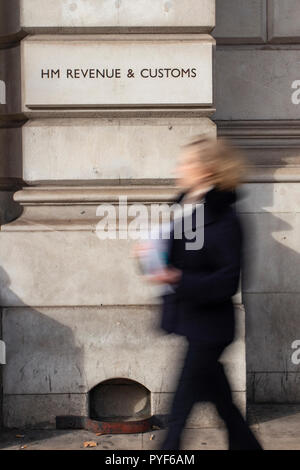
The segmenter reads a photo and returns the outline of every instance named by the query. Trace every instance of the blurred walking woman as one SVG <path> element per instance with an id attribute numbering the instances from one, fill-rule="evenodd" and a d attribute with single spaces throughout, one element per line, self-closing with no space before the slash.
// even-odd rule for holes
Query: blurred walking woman
<path id="1" fill-rule="evenodd" d="M 188 341 L 188 349 L 172 405 L 168 430 L 162 449 L 169 450 L 180 449 L 181 435 L 187 418 L 195 403 L 205 401 L 213 402 L 219 414 L 227 426 L 229 442 L 229 449 L 261 449 L 260 445 L 246 423 L 238 408 L 233 404 L 231 390 L 222 365 L 219 359 L 224 350 L 234 339 L 235 329 L 234 310 L 232 297 L 238 289 L 241 265 L 242 243 L 242 234 L 238 217 L 232 205 L 235 201 L 235 190 L 241 180 L 243 167 L 239 154 L 224 141 L 218 141 L 208 138 L 201 138 L 186 146 L 177 169 L 177 180 L 181 193 L 177 201 L 179 204 L 204 203 L 204 246 L 200 249 L 186 249 L 186 244 L 191 239 L 186 239 L 183 230 L 182 238 L 170 236 L 168 267 L 153 276 L 154 282 L 173 285 L 173 292 L 163 296 L 162 321 L 161 326 L 165 331 L 185 336 Z M 193 229 L 195 229 L 194 211 L 191 213 Z"/>

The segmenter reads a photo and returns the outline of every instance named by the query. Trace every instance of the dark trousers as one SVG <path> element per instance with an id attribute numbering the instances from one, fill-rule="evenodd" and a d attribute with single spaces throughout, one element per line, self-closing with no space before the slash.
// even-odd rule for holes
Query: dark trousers
<path id="1" fill-rule="evenodd" d="M 212 402 L 215 406 L 220 416 L 225 422 L 228 432 L 229 450 L 263 450 L 248 426 L 239 410 L 233 403 L 230 386 L 224 371 L 223 365 L 219 362 L 219 358 L 227 345 L 204 346 L 194 341 L 190 341 L 187 353 L 182 371 L 172 405 L 167 436 L 161 448 L 163 450 L 175 450 L 180 449 L 181 434 L 188 416 L 196 402 Z"/>

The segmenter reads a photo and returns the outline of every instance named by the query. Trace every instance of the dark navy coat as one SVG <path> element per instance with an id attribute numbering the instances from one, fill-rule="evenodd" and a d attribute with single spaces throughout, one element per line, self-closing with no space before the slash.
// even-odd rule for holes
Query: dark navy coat
<path id="1" fill-rule="evenodd" d="M 169 264 L 181 270 L 183 275 L 180 281 L 175 287 L 175 293 L 163 296 L 161 326 L 167 333 L 174 333 L 185 336 L 190 340 L 196 340 L 204 344 L 230 343 L 234 340 L 235 328 L 235 321 L 232 297 L 238 290 L 241 265 L 242 241 L 242 232 L 239 219 L 232 205 L 236 201 L 235 193 L 220 191 L 214 188 L 206 194 L 204 208 L 204 244 L 202 248 L 197 250 L 186 250 L 186 242 L 190 242 L 183 234 L 181 239 L 176 239 L 172 234 L 169 246 Z M 194 210 L 192 225 L 194 229 L 196 223 Z M 180 202 L 183 196 L 182 194 L 176 202 Z"/>

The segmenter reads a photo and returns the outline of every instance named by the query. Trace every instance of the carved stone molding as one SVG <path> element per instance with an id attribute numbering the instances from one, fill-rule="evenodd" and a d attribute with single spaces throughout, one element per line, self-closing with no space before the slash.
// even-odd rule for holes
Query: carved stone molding
<path id="1" fill-rule="evenodd" d="M 245 151 L 250 167 L 249 181 L 264 181 L 268 182 L 277 181 L 300 181 L 300 121 L 294 121 L 217 121 L 218 135 L 229 139 L 240 148 Z"/>
<path id="2" fill-rule="evenodd" d="M 156 202 L 170 202 L 176 193 L 176 188 L 173 186 L 124 186 L 118 186 L 72 187 L 39 187 L 35 188 L 29 187 L 15 194 L 14 200 L 22 205 L 57 204 L 93 204 L 104 203 L 117 204 L 120 196 L 126 196 L 129 203 L 137 203 L 142 202 L 148 204 Z"/>

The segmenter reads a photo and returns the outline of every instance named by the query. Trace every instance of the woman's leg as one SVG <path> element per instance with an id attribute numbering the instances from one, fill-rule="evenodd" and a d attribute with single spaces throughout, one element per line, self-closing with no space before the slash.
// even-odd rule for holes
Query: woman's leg
<path id="1" fill-rule="evenodd" d="M 169 421 L 168 432 L 161 449 L 166 450 L 175 450 L 180 448 L 180 438 L 186 421 L 195 403 L 201 401 L 211 401 L 212 391 L 211 385 L 212 383 L 211 370 L 225 347 L 205 348 L 197 342 L 189 342 L 188 348 L 180 378 L 177 387 L 172 404 Z"/>
<path id="2" fill-rule="evenodd" d="M 192 368 L 193 361 L 192 352 L 189 346 L 184 363 L 173 400 L 170 413 L 168 427 L 167 435 L 161 447 L 161 450 L 176 450 L 180 449 L 180 438 L 187 418 L 194 404 L 195 398 L 193 393 L 191 393 L 193 389 L 192 384 Z"/>
<path id="3" fill-rule="evenodd" d="M 214 402 L 218 412 L 228 428 L 229 446 L 229 450 L 262 450 L 262 448 L 244 419 L 240 411 L 233 402 L 232 399 L 231 389 L 222 364 L 218 361 L 216 361 L 213 377 L 213 392 L 212 401 Z"/>
<path id="4" fill-rule="evenodd" d="M 186 421 L 195 403 L 207 401 L 214 403 L 221 417 L 227 426 L 229 438 L 229 449 L 262 449 L 260 445 L 251 431 L 237 407 L 233 404 L 230 386 L 224 371 L 223 365 L 218 360 L 222 353 L 226 345 L 209 346 L 205 347 L 195 342 L 190 342 L 182 371 L 172 405 L 167 436 L 161 448 L 164 450 L 175 450 L 180 448 L 180 438 Z"/>

